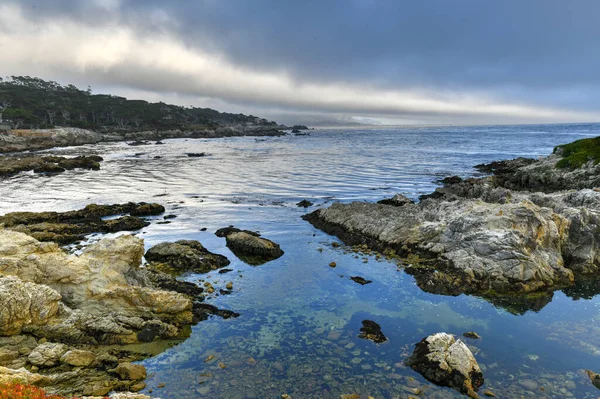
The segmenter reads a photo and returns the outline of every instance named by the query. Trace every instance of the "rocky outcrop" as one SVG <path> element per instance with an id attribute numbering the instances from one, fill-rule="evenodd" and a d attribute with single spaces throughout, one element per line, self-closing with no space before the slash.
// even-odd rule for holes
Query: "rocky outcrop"
<path id="1" fill-rule="evenodd" d="M 87 234 L 98 232 L 108 233 L 122 231 L 136 231 L 150 224 L 140 217 L 158 215 L 164 212 L 165 208 L 161 205 L 153 203 L 133 203 L 106 205 L 91 204 L 80 210 L 64 212 L 13 212 L 0 217 L 0 226 L 9 229 L 25 233 L 41 241 L 50 241 L 62 244 L 69 244 L 83 240 Z M 129 214 L 131 216 L 122 216 L 106 220 L 105 217 Z"/>
<path id="2" fill-rule="evenodd" d="M 68 255 L 54 243 L 42 243 L 25 234 L 6 230 L 0 230 L 0 275 L 13 277 L 2 277 L 0 294 L 4 296 L 2 314 L 4 335 L 16 334 L 23 330 L 56 339 L 70 342 L 103 343 L 136 342 L 139 335 L 150 329 L 159 332 L 154 336 L 173 337 L 178 334 L 179 326 L 192 322 L 192 302 L 187 296 L 146 286 L 130 285 L 128 275 L 139 269 L 143 252 L 143 241 L 133 236 L 123 236 L 113 239 L 104 239 L 84 250 L 80 256 Z"/>
<path id="3" fill-rule="evenodd" d="M 15 277 L 0 277 L 0 336 L 4 336 L 18 334 L 22 331 L 24 326 L 33 325 L 45 325 L 57 315 L 59 308 L 61 297 L 56 291 L 47 286 L 23 281 Z"/>
<path id="4" fill-rule="evenodd" d="M 279 245 L 267 239 L 261 237 L 259 233 L 247 230 L 242 230 L 231 226 L 219 229 L 214 233 L 219 237 L 225 237 L 227 246 L 235 255 L 243 261 L 251 265 L 260 265 L 280 257 L 284 254 Z"/>
<path id="5" fill-rule="evenodd" d="M 549 168 L 556 163 L 556 155 L 543 160 L 516 160 L 496 165 L 492 168 L 496 175 L 477 179 L 450 179 L 445 186 L 422 198 L 420 203 L 395 207 L 366 203 L 336 204 L 304 216 L 312 224 L 352 245 L 359 244 L 398 256 L 404 261 L 406 272 L 415 276 L 418 286 L 429 292 L 451 295 L 466 293 L 479 295 L 512 312 L 521 313 L 529 309 L 538 310 L 551 300 L 553 290 L 572 287 L 576 281 L 595 275 L 600 268 L 600 242 L 596 234 L 600 227 L 600 190 L 587 188 L 577 191 L 539 192 L 517 191 L 504 187 L 517 176 L 545 165 Z M 584 173 L 592 166 L 588 164 L 577 170 L 551 168 L 554 174 L 592 186 L 589 179 L 578 179 L 571 174 Z M 533 187 L 528 183 L 521 187 Z"/>
<path id="6" fill-rule="evenodd" d="M 32 171 L 35 173 L 59 173 L 74 169 L 79 169 L 100 170 L 100 162 L 104 160 L 98 156 L 81 156 L 73 157 L 51 156 L 29 155 L 24 157 L 8 156 L 0 156 L 0 177 L 9 177 L 25 171 Z"/>
<path id="7" fill-rule="evenodd" d="M 482 372 L 470 349 L 460 340 L 456 340 L 453 336 L 445 333 L 438 333 L 429 336 L 417 343 L 413 354 L 407 361 L 408 365 L 428 380 L 442 386 L 447 386 L 467 395 L 472 398 L 480 398 L 476 392 L 483 384 L 484 380 Z"/>
<path id="8" fill-rule="evenodd" d="M 174 243 L 161 243 L 149 249 L 145 255 L 145 259 L 151 263 L 151 267 L 180 273 L 190 271 L 198 273 L 206 273 L 226 266 L 230 264 L 229 260 L 225 256 L 212 253 L 202 246 L 200 242 L 192 240 L 181 240 Z"/>

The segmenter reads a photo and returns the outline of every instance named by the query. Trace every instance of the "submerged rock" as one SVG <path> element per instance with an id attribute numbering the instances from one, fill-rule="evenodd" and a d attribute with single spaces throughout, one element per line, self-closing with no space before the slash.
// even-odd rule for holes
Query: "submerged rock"
<path id="1" fill-rule="evenodd" d="M 472 353 L 463 342 L 446 333 L 438 333 L 429 336 L 417 343 L 413 354 L 407 361 L 408 365 L 428 380 L 442 386 L 447 386 L 467 395 L 472 398 L 479 398 L 476 392 L 484 381 L 482 372 Z"/>
<path id="2" fill-rule="evenodd" d="M 463 335 L 464 337 L 474 339 L 481 339 L 481 337 L 477 333 L 473 331 L 468 331 L 470 332 L 465 332 Z"/>
<path id="3" fill-rule="evenodd" d="M 151 248 L 146 252 L 145 257 L 148 262 L 154 263 L 153 267 L 162 268 L 158 264 L 162 264 L 167 266 L 174 271 L 179 272 L 193 271 L 199 273 L 204 273 L 224 267 L 230 264 L 229 260 L 225 256 L 212 253 L 202 246 L 200 242 L 192 240 L 181 240 L 174 243 L 161 243 Z"/>
<path id="4" fill-rule="evenodd" d="M 382 333 L 380 325 L 373 321 L 369 320 L 364 320 L 361 327 L 359 337 L 365 339 L 371 340 L 377 343 L 382 343 L 387 341 L 387 337 Z"/>

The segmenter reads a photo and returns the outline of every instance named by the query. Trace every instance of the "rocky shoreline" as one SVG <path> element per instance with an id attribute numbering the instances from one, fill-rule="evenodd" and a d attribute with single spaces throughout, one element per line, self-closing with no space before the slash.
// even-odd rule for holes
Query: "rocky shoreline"
<path id="1" fill-rule="evenodd" d="M 206 273 L 228 265 L 227 257 L 209 252 L 198 241 L 182 241 L 158 244 L 144 253 L 144 241 L 132 235 L 122 235 L 115 238 L 105 238 L 86 247 L 70 247 L 82 251 L 78 254 L 70 254 L 56 243 L 75 244 L 92 232 L 112 232 L 137 230 L 150 223 L 143 218 L 163 214 L 163 205 L 148 203 L 129 203 L 110 205 L 89 205 L 83 209 L 69 212 L 15 212 L 0 217 L 0 384 L 18 383 L 42 387 L 50 394 L 102 396 L 114 391 L 137 392 L 145 387 L 145 367 L 131 363 L 153 355 L 187 338 L 190 333 L 190 326 L 213 315 L 225 318 L 238 317 L 238 312 L 220 309 L 203 301 L 216 291 L 210 283 L 204 287 L 176 279 L 183 272 Z M 231 287 L 229 283 L 219 294 L 231 293 Z M 144 254 L 148 263 L 141 265 Z"/>
<path id="2" fill-rule="evenodd" d="M 596 277 L 600 263 L 600 243 L 597 234 L 600 228 L 600 166 L 591 161 L 576 169 L 559 168 L 555 165 L 563 158 L 559 152 L 539 160 L 519 159 L 478 166 L 493 172 L 491 176 L 475 179 L 450 178 L 442 188 L 414 203 L 396 198 L 378 204 L 359 202 L 344 204 L 338 203 L 306 215 L 305 219 L 321 230 L 336 236 L 349 245 L 365 245 L 369 248 L 399 257 L 406 272 L 415 276 L 418 285 L 425 291 L 447 295 L 472 294 L 481 296 L 516 313 L 540 308 L 551 299 L 553 290 L 571 287 L 579 280 Z"/>
<path id="3" fill-rule="evenodd" d="M 287 130 L 287 126 L 263 126 L 259 125 L 251 126 L 233 125 L 197 131 L 169 130 L 165 131 L 114 132 L 102 133 L 76 128 L 59 128 L 46 131 L 41 134 L 37 134 L 26 136 L 20 136 L 9 134 L 0 134 L 0 154 L 5 153 L 42 150 L 57 147 L 64 147 L 110 142 L 129 141 L 133 142 L 156 141 L 175 138 L 215 138 L 245 136 L 255 136 L 259 137 L 280 136 L 285 134 L 283 130 Z"/>

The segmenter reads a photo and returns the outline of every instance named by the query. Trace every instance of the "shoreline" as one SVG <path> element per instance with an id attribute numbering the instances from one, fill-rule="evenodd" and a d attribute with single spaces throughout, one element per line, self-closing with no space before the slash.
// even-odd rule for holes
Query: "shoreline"
<path id="1" fill-rule="evenodd" d="M 67 147 L 91 144 L 97 144 L 103 142 L 115 142 L 130 141 L 134 142 L 153 141 L 176 138 L 217 138 L 246 136 L 257 137 L 277 137 L 287 134 L 282 130 L 291 130 L 285 126 L 225 126 L 220 128 L 195 131 L 184 131 L 180 130 L 154 131 L 122 132 L 102 133 L 76 128 L 61 128 L 46 130 L 43 135 L 20 136 L 8 133 L 0 134 L 0 156 L 20 152 L 44 150 L 57 147 Z"/>

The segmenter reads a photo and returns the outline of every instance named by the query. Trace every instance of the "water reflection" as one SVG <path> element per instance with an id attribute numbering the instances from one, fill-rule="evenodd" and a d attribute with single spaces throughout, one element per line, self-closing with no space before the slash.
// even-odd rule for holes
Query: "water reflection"
<path id="1" fill-rule="evenodd" d="M 419 287 L 419 280 L 405 273 L 395 262 L 330 245 L 335 240 L 300 219 L 307 210 L 294 205 L 305 197 L 321 207 L 333 201 L 378 200 L 397 192 L 415 198 L 434 189 L 436 179 L 448 175 L 470 176 L 473 165 L 498 159 L 547 154 L 554 145 L 600 134 L 598 125 L 555 126 L 422 128 L 379 131 L 315 132 L 310 136 L 261 139 L 237 138 L 218 140 L 168 140 L 166 145 L 132 148 L 120 143 L 57 150 L 65 154 L 98 153 L 107 159 L 99 172 L 69 171 L 53 178 L 25 174 L 6 180 L 0 187 L 0 213 L 18 210 L 66 210 L 78 208 L 91 202 L 110 203 L 153 200 L 165 204 L 168 214 L 178 215 L 170 224 L 152 224 L 140 232 L 148 247 L 163 241 L 197 239 L 211 251 L 230 258 L 232 273 L 182 276 L 188 281 L 210 281 L 217 289 L 232 281 L 234 293 L 210 299 L 214 305 L 242 313 L 238 319 L 212 318 L 193 327 L 190 339 L 144 362 L 151 374 L 147 390 L 162 398 L 275 398 L 286 392 L 295 398 L 336 398 L 347 393 L 369 394 L 376 398 L 408 397 L 415 388 L 421 391 L 420 398 L 460 398 L 456 392 L 429 384 L 403 364 L 417 341 L 440 330 L 459 335 L 474 329 L 483 339 L 467 340 L 484 371 L 486 386 L 500 397 L 597 398 L 598 392 L 580 370 L 598 368 L 600 352 L 595 341 L 600 329 L 600 305 L 597 282 L 583 282 L 562 292 L 525 298 L 481 298 L 465 295 L 450 296 L 427 292 Z M 213 232 L 232 224 L 241 229 L 255 230 L 281 245 L 285 256 L 254 268 L 239 260 Z M 364 319 L 375 320 L 389 340 L 381 345 L 357 338 Z M 374 282 L 363 287 L 349 278 L 357 275 Z M 186 152 L 207 152 L 209 156 L 189 159 Z"/>

